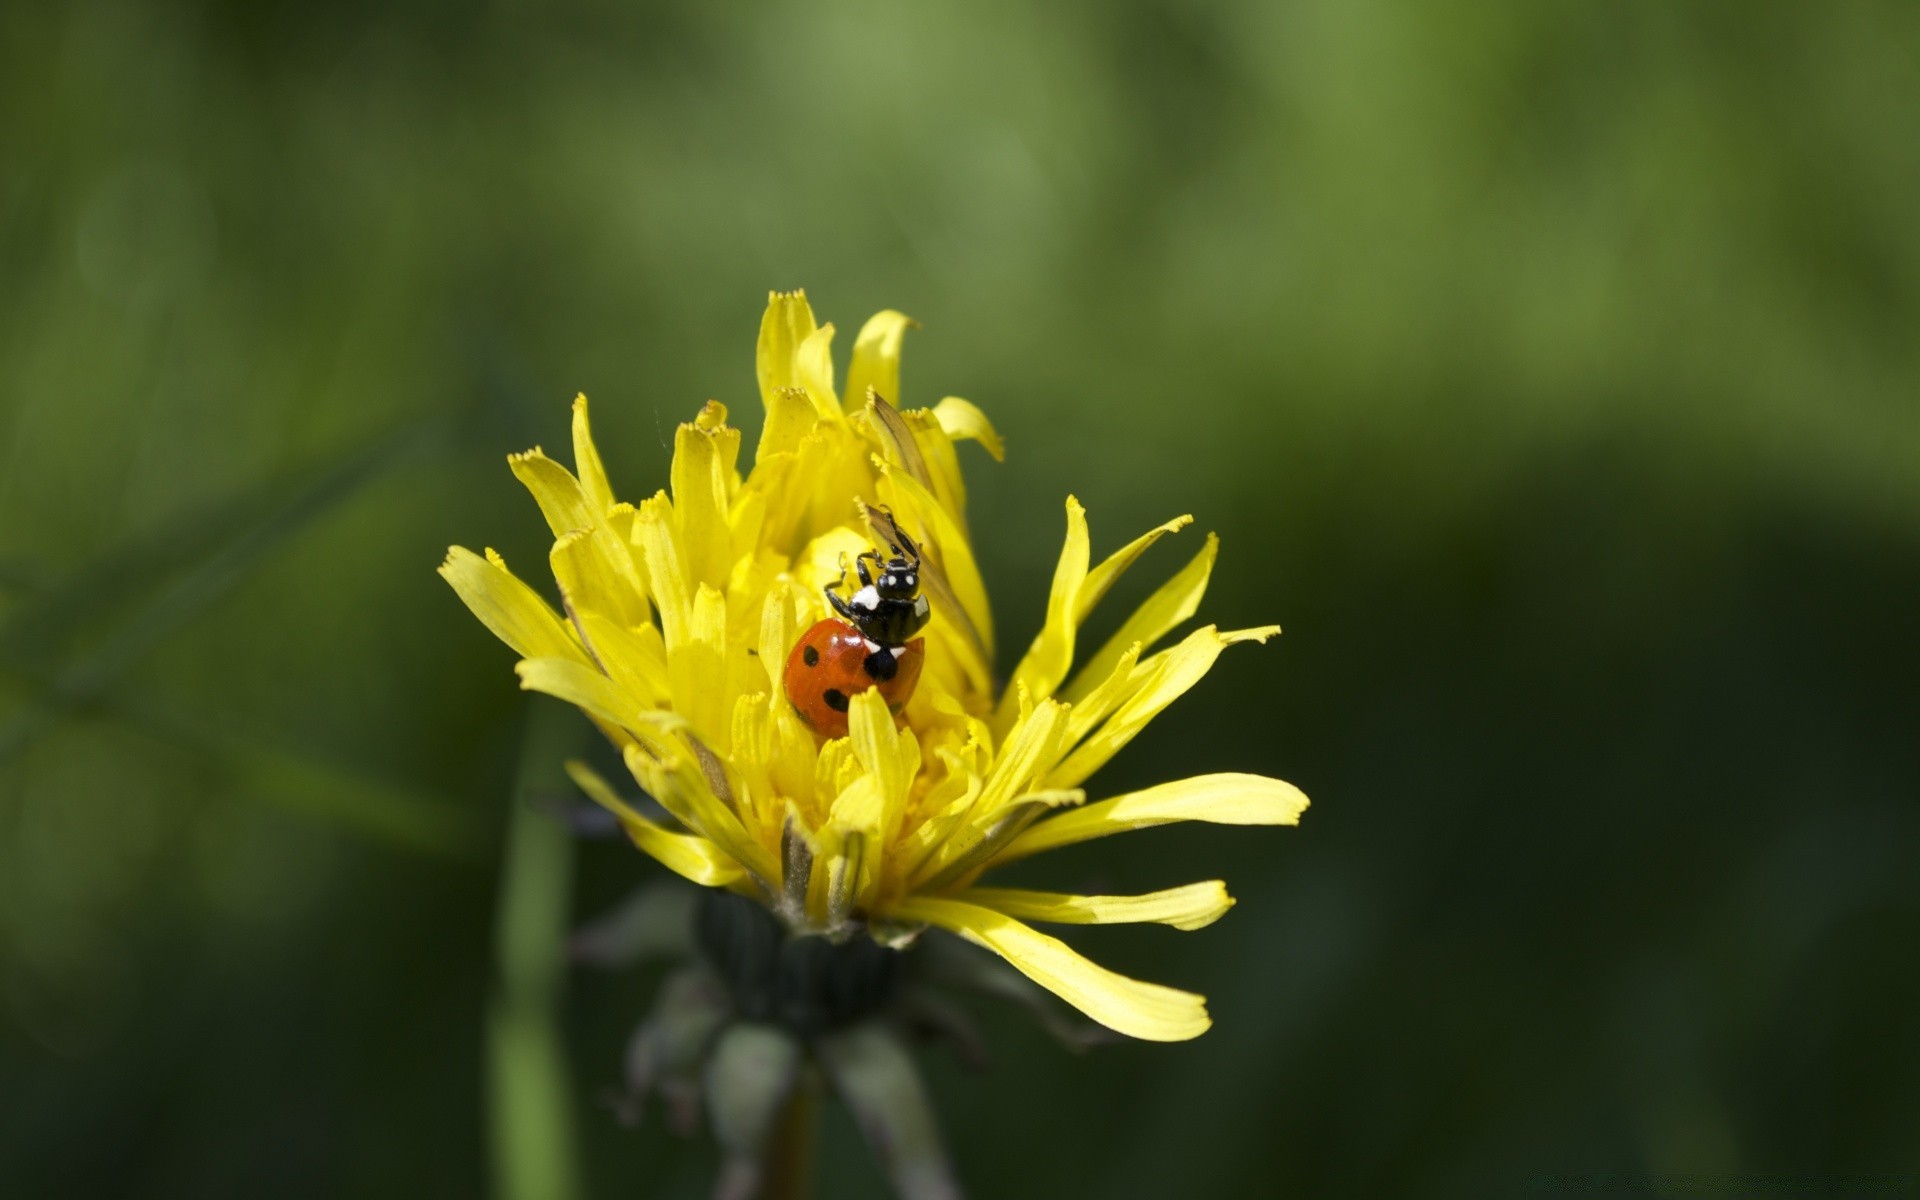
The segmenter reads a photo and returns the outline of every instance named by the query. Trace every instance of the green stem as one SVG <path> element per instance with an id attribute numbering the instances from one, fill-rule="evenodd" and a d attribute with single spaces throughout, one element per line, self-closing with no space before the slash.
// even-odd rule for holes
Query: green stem
<path id="1" fill-rule="evenodd" d="M 796 1085 L 769 1148 L 762 1200 L 809 1200 L 813 1193 L 816 1132 L 818 1123 L 819 1084 L 810 1071 L 805 1071 Z"/>
<path id="2" fill-rule="evenodd" d="M 497 921 L 498 986 L 490 1007 L 488 1035 L 494 1193 L 503 1200 L 568 1200 L 580 1194 L 572 1089 L 557 1016 L 565 975 L 564 946 L 571 889 L 573 848 L 566 828 L 531 804 L 532 794 L 561 786 L 559 765 L 582 739 L 574 714 L 540 702 L 529 709 L 508 825 Z"/>

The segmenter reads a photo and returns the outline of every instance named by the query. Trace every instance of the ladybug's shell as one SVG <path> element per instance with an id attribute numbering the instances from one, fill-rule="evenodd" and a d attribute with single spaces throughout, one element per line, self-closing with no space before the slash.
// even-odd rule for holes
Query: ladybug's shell
<path id="1" fill-rule="evenodd" d="M 869 641 L 854 625 L 831 617 L 816 624 L 797 640 L 782 673 L 785 692 L 799 716 L 817 735 L 831 740 L 848 734 L 848 710 L 852 696 L 877 687 L 897 721 L 917 683 L 924 661 L 924 638 L 915 638 L 904 646 L 891 648 L 896 664 L 892 678 L 879 680 L 868 670 L 877 652 L 890 649 Z"/>

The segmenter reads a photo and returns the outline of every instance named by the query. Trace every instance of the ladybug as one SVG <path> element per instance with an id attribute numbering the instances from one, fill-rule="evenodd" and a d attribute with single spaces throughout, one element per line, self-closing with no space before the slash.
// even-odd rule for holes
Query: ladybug
<path id="1" fill-rule="evenodd" d="M 799 638 L 789 655 L 783 674 L 784 691 L 801 719 L 822 739 L 847 737 L 851 697 L 876 686 L 896 718 L 914 691 L 924 662 L 924 638 L 915 636 L 930 620 L 930 603 L 919 591 L 920 551 L 903 531 L 895 530 L 901 544 L 890 546 L 894 556 L 884 560 L 876 549 L 863 552 L 854 562 L 862 588 L 846 599 L 837 591 L 847 583 L 844 557 L 840 579 L 823 590 L 827 601 L 839 617 L 820 620 Z"/>

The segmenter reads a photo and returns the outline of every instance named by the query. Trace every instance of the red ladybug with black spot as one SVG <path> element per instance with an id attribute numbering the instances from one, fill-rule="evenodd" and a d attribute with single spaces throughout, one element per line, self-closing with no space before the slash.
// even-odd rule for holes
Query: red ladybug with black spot
<path id="1" fill-rule="evenodd" d="M 821 620 L 797 639 L 782 674 L 785 691 L 797 714 L 817 735 L 828 740 L 848 735 L 848 710 L 853 696 L 876 687 L 897 719 L 916 686 L 925 658 L 924 638 L 915 636 L 930 620 L 930 603 L 919 591 L 920 550 L 904 532 L 895 530 L 901 544 L 889 544 L 893 556 L 883 560 L 878 550 L 867 550 L 854 561 L 861 588 L 848 598 L 837 591 L 846 585 L 845 558 L 841 578 L 823 590 L 827 600 L 839 617 Z"/>

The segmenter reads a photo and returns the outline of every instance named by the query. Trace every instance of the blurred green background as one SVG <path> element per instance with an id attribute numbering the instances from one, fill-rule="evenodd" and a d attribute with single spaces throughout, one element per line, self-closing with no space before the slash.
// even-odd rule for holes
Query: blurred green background
<path id="1" fill-rule="evenodd" d="M 745 9 L 689 3 L 118 3 L 6 5 L 0 31 L 0 1187 L 13 1196 L 472 1196 L 490 1189 L 485 1044 L 503 844 L 528 708 L 499 647 L 432 573 L 447 543 L 488 544 L 537 569 L 545 529 L 502 457 L 535 441 L 564 448 L 568 400 L 587 391 L 619 489 L 634 497 L 662 484 L 673 426 L 714 395 L 757 429 L 752 344 L 767 289 L 803 286 L 843 338 L 881 306 L 912 313 L 904 403 L 971 397 L 1007 436 L 1004 467 L 968 449 L 976 531 L 1010 663 L 1040 619 L 1068 490 L 1090 507 L 1097 552 L 1183 510 L 1225 542 L 1204 618 L 1287 627 L 1277 644 L 1234 652 L 1100 779 L 1106 792 L 1204 770 L 1251 769 L 1295 780 L 1317 801 L 1300 830 L 1170 829 L 1058 855 L 1022 877 L 1131 890 L 1224 875 L 1242 903 L 1207 933 L 1088 930 L 1072 940 L 1108 965 L 1208 993 L 1217 1028 L 1191 1046 L 1123 1045 L 1076 1060 L 1017 1019 L 984 1009 L 998 1057 L 987 1075 L 928 1060 L 961 1173 L 976 1196 L 1524 1195 L 1540 1173 L 1920 1172 L 1920 636 L 1920 10 L 1906 4 L 836 3 Z M 654 975 L 573 975 L 560 1002 L 585 1196 L 703 1196 L 714 1152 L 595 1108 Z M 611 842 L 581 847 L 572 910 L 596 911 L 657 869 Z M 826 1127 L 828 1197 L 883 1194 L 848 1120 Z M 1199 544 L 1156 553 L 1099 628 Z"/>

